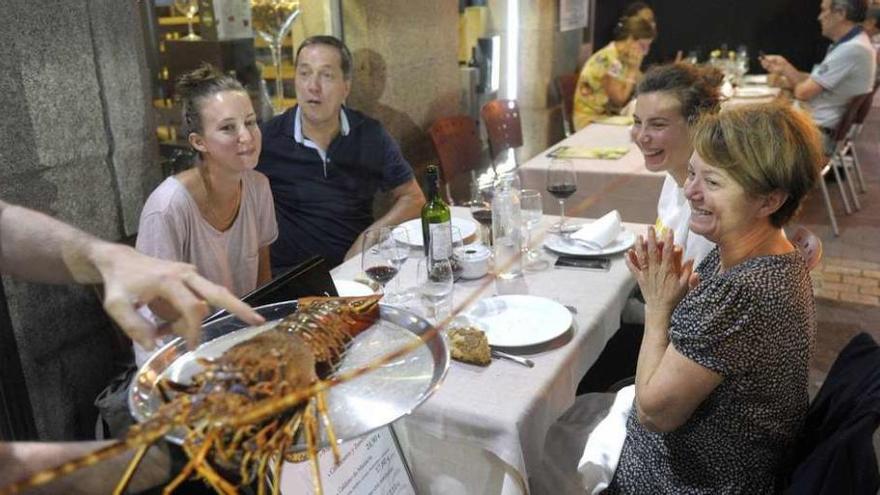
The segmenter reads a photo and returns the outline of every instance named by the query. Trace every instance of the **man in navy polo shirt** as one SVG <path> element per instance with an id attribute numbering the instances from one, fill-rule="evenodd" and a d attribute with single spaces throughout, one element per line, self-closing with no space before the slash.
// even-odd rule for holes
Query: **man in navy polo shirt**
<path id="1" fill-rule="evenodd" d="M 876 56 L 870 40 L 860 24 L 866 18 L 867 0 L 822 0 L 819 18 L 822 34 L 832 42 L 824 59 L 810 73 L 800 72 L 781 55 L 768 55 L 761 58 L 761 64 L 768 72 L 784 76 L 791 88 L 796 99 L 807 102 L 811 110 L 813 119 L 824 132 L 826 152 L 833 151 L 834 142 L 830 138 L 845 112 L 848 103 L 854 97 L 870 92 L 874 84 L 876 67 Z"/>
<path id="2" fill-rule="evenodd" d="M 321 254 L 332 267 L 360 251 L 362 233 L 369 227 L 398 224 L 419 215 L 425 198 L 398 146 L 377 120 L 342 106 L 351 89 L 352 60 L 349 50 L 340 40 L 330 36 L 313 36 L 304 41 L 297 50 L 295 83 L 298 105 L 264 124 L 262 129 L 263 145 L 257 169 L 268 176 L 274 197 L 279 234 L 271 249 L 271 262 L 274 274 L 293 266 L 316 254 Z M 379 190 L 388 192 L 394 201 L 390 209 L 382 218 L 374 219 L 372 209 L 374 197 Z"/>

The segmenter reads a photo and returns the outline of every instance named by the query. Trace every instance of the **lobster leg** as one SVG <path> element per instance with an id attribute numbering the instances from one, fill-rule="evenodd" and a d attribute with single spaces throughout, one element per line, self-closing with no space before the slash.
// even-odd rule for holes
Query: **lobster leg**
<path id="1" fill-rule="evenodd" d="M 339 465 L 340 459 L 340 454 L 338 445 L 338 441 L 329 416 L 326 399 L 326 392 L 322 390 L 316 394 L 317 404 L 317 410 L 323 421 L 329 444 L 333 453 L 335 463 Z"/>
<path id="2" fill-rule="evenodd" d="M 316 446 L 318 434 L 318 424 L 315 411 L 316 406 L 310 401 L 306 408 L 304 415 L 304 423 L 308 456 L 310 462 L 314 486 L 316 495 L 323 495 L 322 483 L 320 476 L 320 468 L 317 456 L 318 452 Z"/>
<path id="3" fill-rule="evenodd" d="M 219 493 L 234 495 L 237 495 L 238 491 L 236 487 L 230 483 L 212 468 L 208 462 L 202 462 L 196 466 L 197 472 Z"/>
<path id="4" fill-rule="evenodd" d="M 285 435 L 279 446 L 279 450 L 273 460 L 274 474 L 272 489 L 272 495 L 279 495 L 280 491 L 280 485 L 282 477 L 283 463 L 283 452 L 290 446 L 290 436 Z"/>
<path id="5" fill-rule="evenodd" d="M 113 494 L 116 495 L 122 495 L 130 482 L 131 479 L 137 468 L 140 464 L 143 458 L 151 446 L 151 444 L 147 444 L 139 447 L 134 456 L 128 465 L 122 477 L 115 487 Z"/>
<path id="6" fill-rule="evenodd" d="M 266 468 L 269 464 L 269 458 L 273 455 L 269 452 L 264 452 L 260 457 L 260 465 L 257 469 L 257 495 L 266 495 Z"/>
<path id="7" fill-rule="evenodd" d="M 186 447 L 185 449 L 190 458 L 188 462 L 181 471 L 163 490 L 163 495 L 169 495 L 184 481 L 188 478 L 198 464 L 203 462 L 214 441 L 213 434 L 209 434 L 203 438 L 203 444 L 199 450 L 193 455 Z M 191 440 L 188 437 L 187 441 Z"/>

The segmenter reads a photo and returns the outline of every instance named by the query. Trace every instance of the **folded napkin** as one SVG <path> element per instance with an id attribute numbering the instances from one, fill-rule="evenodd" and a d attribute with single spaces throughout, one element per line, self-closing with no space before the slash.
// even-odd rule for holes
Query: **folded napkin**
<path id="1" fill-rule="evenodd" d="M 617 160 L 629 152 L 629 147 L 593 147 L 571 146 L 560 146 L 552 151 L 546 156 L 553 158 L 576 158 L 599 159 L 608 159 Z"/>
<path id="2" fill-rule="evenodd" d="M 634 386 L 629 386 L 620 390 L 616 396 L 610 410 L 605 418 L 600 421 L 588 438 L 578 466 L 581 482 L 587 493 L 594 494 L 600 493 L 609 486 L 618 465 L 626 435 L 626 423 L 632 407 L 635 393 Z"/>
<path id="3" fill-rule="evenodd" d="M 622 221 L 618 210 L 613 210 L 596 221 L 586 225 L 570 235 L 570 238 L 590 249 L 596 250 L 600 250 L 612 243 L 620 234 Z"/>

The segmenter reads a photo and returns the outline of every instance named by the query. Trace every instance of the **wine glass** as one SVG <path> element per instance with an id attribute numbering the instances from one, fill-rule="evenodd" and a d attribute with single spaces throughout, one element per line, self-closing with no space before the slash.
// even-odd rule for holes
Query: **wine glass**
<path id="1" fill-rule="evenodd" d="M 562 233 L 566 219 L 565 216 L 565 200 L 577 191 L 577 182 L 573 164 L 571 160 L 563 159 L 553 159 L 549 166 L 547 174 L 547 191 L 558 200 L 560 207 L 560 221 L 552 227 L 553 230 Z"/>
<path id="2" fill-rule="evenodd" d="M 387 227 L 381 227 L 366 230 L 363 239 L 363 246 L 361 254 L 361 264 L 363 270 L 369 278 L 383 287 L 396 276 L 399 270 L 395 262 L 398 258 L 398 246 L 391 233 L 391 229 Z"/>
<path id="3" fill-rule="evenodd" d="M 449 258 L 453 274 L 453 280 L 457 282 L 460 277 L 463 269 L 455 254 L 464 246 L 464 239 L 459 227 L 451 226 L 451 256 Z"/>
<path id="4" fill-rule="evenodd" d="M 198 0 L 173 0 L 174 7 L 182 14 L 186 16 L 188 24 L 188 34 L 181 39 L 188 40 L 201 40 L 202 38 L 194 33 L 193 26 L 193 20 L 198 11 L 199 6 L 198 4 Z"/>
<path id="5" fill-rule="evenodd" d="M 480 233 L 479 237 L 482 243 L 490 247 L 492 245 L 491 236 L 492 215 L 491 208 L 491 202 L 494 190 L 492 183 L 479 188 L 478 195 L 479 200 L 471 202 L 469 206 L 472 217 L 480 224 Z"/>
<path id="6" fill-rule="evenodd" d="M 417 269 L 417 285 L 421 301 L 426 310 L 426 317 L 435 324 L 447 313 L 441 307 L 450 305 L 449 297 L 453 290 L 454 277 L 452 267 L 449 259 L 439 259 L 433 260 L 429 256 L 420 260 Z"/>
<path id="7" fill-rule="evenodd" d="M 299 2 L 292 0 L 251 0 L 252 24 L 255 31 L 269 46 L 275 72 L 275 96 L 277 101 L 275 110 L 280 112 L 283 108 L 283 102 L 282 53 L 282 44 L 283 40 L 290 30 L 291 26 L 300 13 Z"/>
<path id="8" fill-rule="evenodd" d="M 390 260 L 392 264 L 399 272 L 408 258 L 410 250 L 411 244 L 409 236 L 409 231 L 404 227 L 396 226 L 390 228 L 391 232 L 391 236 L 396 246 Z M 400 281 L 400 277 L 396 277 L 396 286 L 393 292 L 385 292 L 384 301 L 390 304 L 401 304 L 410 300 L 412 296 L 411 292 L 401 290 Z"/>
<path id="9" fill-rule="evenodd" d="M 523 255 L 526 269 L 534 270 L 538 270 L 546 267 L 547 263 L 541 259 L 540 252 L 531 248 L 531 230 L 540 224 L 543 214 L 543 206 L 541 192 L 536 190 L 526 189 L 521 191 L 520 198 L 521 216 L 523 227 L 526 233 L 526 242 L 523 249 Z"/>

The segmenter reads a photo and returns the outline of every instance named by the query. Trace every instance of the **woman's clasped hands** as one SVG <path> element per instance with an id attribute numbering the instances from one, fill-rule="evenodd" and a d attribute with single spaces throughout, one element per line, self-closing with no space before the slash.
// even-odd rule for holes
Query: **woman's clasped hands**
<path id="1" fill-rule="evenodd" d="M 672 311 L 688 290 L 699 283 L 699 276 L 694 272 L 693 259 L 682 261 L 683 251 L 680 245 L 674 245 L 674 236 L 671 229 L 667 229 L 660 240 L 653 226 L 649 228 L 647 236 L 640 235 L 632 248 L 628 250 L 625 259 L 627 266 L 638 282 L 647 307 Z"/>

